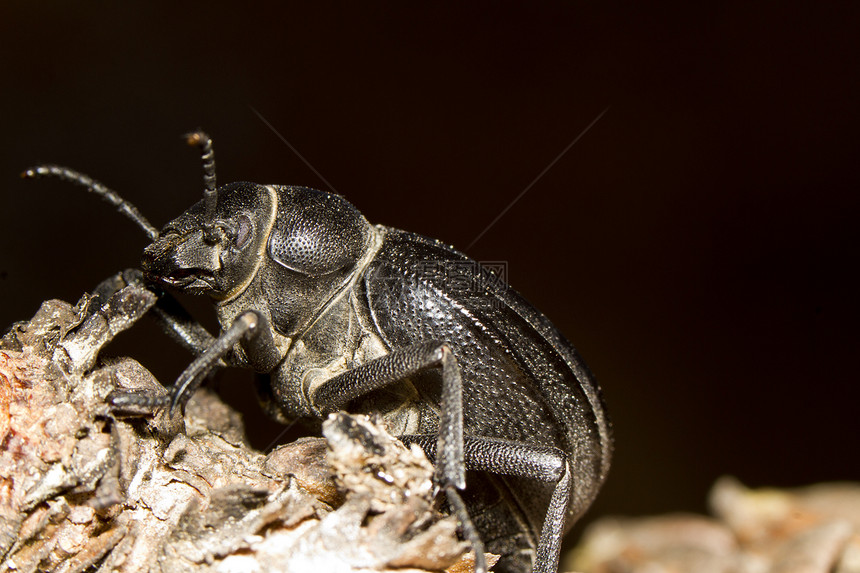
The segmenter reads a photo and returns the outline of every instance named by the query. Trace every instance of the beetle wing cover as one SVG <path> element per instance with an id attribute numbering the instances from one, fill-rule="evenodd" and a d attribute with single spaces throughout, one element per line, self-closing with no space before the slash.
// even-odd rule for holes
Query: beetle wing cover
<path id="1" fill-rule="evenodd" d="M 463 372 L 465 431 L 471 435 L 493 437 L 559 447 L 569 454 L 578 483 L 571 506 L 578 511 L 584 509 L 594 497 L 608 470 L 611 439 L 602 401 L 591 374 L 570 344 L 545 317 L 498 277 L 468 257 L 437 241 L 397 230 L 388 230 L 381 249 L 365 276 L 367 302 L 381 335 L 391 348 L 404 347 L 419 341 L 432 340 L 449 342 Z"/>

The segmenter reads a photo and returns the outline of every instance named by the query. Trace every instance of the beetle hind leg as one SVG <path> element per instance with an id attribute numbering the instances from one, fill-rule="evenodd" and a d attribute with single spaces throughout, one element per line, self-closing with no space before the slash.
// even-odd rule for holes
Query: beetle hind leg
<path id="1" fill-rule="evenodd" d="M 554 573 L 557 567 L 566 515 L 572 492 L 572 475 L 567 457 L 562 450 L 554 447 L 532 445 L 516 441 L 474 436 L 464 436 L 464 460 L 466 469 L 482 471 L 494 474 L 528 478 L 555 484 L 541 531 L 536 551 L 533 573 Z M 436 445 L 432 435 L 406 435 L 399 437 L 405 444 L 418 444 L 432 461 L 436 456 Z"/>

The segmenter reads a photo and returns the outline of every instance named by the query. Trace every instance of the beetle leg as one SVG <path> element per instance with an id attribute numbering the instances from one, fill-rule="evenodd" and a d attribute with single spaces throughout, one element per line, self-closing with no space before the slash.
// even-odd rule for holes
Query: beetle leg
<path id="1" fill-rule="evenodd" d="M 267 338 L 271 343 L 271 335 L 266 326 L 266 320 L 257 311 L 245 311 L 234 320 L 231 326 L 215 339 L 213 343 L 188 366 L 177 379 L 171 391 L 170 410 L 171 415 L 185 404 L 192 394 L 200 385 L 206 376 L 223 364 L 222 358 L 230 352 L 237 343 L 244 340 L 262 339 L 264 344 Z M 263 332 L 265 336 L 257 336 Z"/>
<path id="2" fill-rule="evenodd" d="M 515 441 L 484 437 L 464 436 L 464 462 L 468 470 L 484 471 L 495 474 L 532 478 L 542 481 L 556 483 L 543 525 L 537 549 L 533 573 L 554 573 L 557 567 L 567 508 L 570 501 L 572 482 L 568 460 L 563 451 L 555 447 L 537 446 Z M 432 435 L 405 435 L 399 437 L 405 444 L 418 444 L 432 461 L 436 455 L 436 445 Z"/>
<path id="3" fill-rule="evenodd" d="M 392 352 L 334 377 L 319 386 L 310 397 L 311 404 L 324 416 L 347 406 L 350 402 L 371 392 L 390 385 L 429 368 L 441 368 L 443 382 L 438 436 L 435 437 L 434 449 L 443 453 L 436 458 L 434 478 L 438 486 L 445 491 L 466 536 L 472 545 L 476 556 L 476 572 L 486 572 L 483 544 L 480 540 L 457 490 L 465 488 L 465 469 L 463 449 L 462 381 L 458 364 L 449 346 L 441 342 L 421 342 Z"/>
<path id="4" fill-rule="evenodd" d="M 570 502 L 572 486 L 572 478 L 569 463 L 564 459 L 564 471 L 553 492 L 542 529 L 541 536 L 537 549 L 536 562 L 532 573 L 554 573 L 557 567 L 561 545 L 561 539 L 564 533 L 564 527 L 566 512 Z"/>
<path id="5" fill-rule="evenodd" d="M 113 408 L 119 411 L 144 413 L 168 405 L 171 419 L 179 408 L 183 407 L 192 394 L 200 385 L 205 377 L 224 364 L 221 359 L 230 351 L 237 342 L 254 333 L 258 324 L 258 314 L 253 311 L 247 311 L 238 317 L 231 327 L 221 335 L 182 372 L 172 388 L 169 396 L 153 395 L 146 393 L 123 391 L 114 391 L 109 394 L 108 400 Z"/>
<path id="6" fill-rule="evenodd" d="M 251 366 L 266 365 L 277 357 L 267 319 L 256 311 L 246 311 L 235 319 L 232 325 L 218 337 L 214 339 L 180 375 L 171 390 L 169 399 L 133 392 L 115 391 L 109 395 L 108 400 L 115 409 L 125 411 L 146 411 L 156 409 L 169 403 L 171 417 L 182 407 L 207 376 L 217 369 L 225 365 L 224 358 L 238 342 L 246 341 L 250 347 L 248 361 Z"/>
<path id="7" fill-rule="evenodd" d="M 200 323 L 195 320 L 174 296 L 160 289 L 145 284 L 142 271 L 133 267 L 122 272 L 111 276 L 100 283 L 92 292 L 92 297 L 91 309 L 98 309 L 114 294 L 126 286 L 133 284 L 144 286 L 157 295 L 157 302 L 148 313 L 168 336 L 195 355 L 201 354 L 216 340 Z"/>
<path id="8" fill-rule="evenodd" d="M 487 573 L 487 566 L 484 545 L 468 513 L 467 507 L 456 489 L 452 485 L 447 485 L 444 489 L 448 500 L 454 510 L 454 514 L 460 522 L 463 535 L 470 543 L 474 552 L 475 564 L 475 573 Z"/>
<path id="9" fill-rule="evenodd" d="M 462 391 L 462 383 L 456 359 L 447 344 L 439 342 L 423 342 L 408 347 L 399 349 L 331 378 L 318 387 L 310 397 L 311 404 L 318 409 L 322 416 L 341 410 L 354 400 L 378 389 L 383 388 L 429 368 L 441 368 L 443 381 L 439 427 L 438 445 L 442 455 L 436 464 L 436 481 L 442 485 L 450 484 L 462 490 L 465 486 L 465 472 L 463 460 Z"/>
<path id="10" fill-rule="evenodd" d="M 155 306 L 150 309 L 149 314 L 169 337 L 194 354 L 199 356 L 214 343 L 215 339 L 197 320 L 193 318 L 177 299 L 167 292 L 160 292 Z"/>

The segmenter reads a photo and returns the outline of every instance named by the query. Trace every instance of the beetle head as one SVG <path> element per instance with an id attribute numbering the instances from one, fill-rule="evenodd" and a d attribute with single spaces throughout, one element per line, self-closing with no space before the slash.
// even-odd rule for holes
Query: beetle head
<path id="1" fill-rule="evenodd" d="M 204 199 L 167 225 L 144 252 L 142 266 L 149 280 L 193 294 L 208 294 L 226 306 L 254 306 L 258 311 L 266 307 L 276 328 L 283 334 L 292 334 L 314 320 L 330 301 L 351 279 L 360 260 L 367 254 L 373 233 L 372 228 L 360 213 L 342 197 L 309 188 L 238 183 L 216 188 L 211 138 L 199 131 L 187 135 L 187 142 L 200 148 L 204 166 Z M 256 288 L 247 289 L 256 280 Z M 225 307 L 225 316 L 233 314 Z"/>
<path id="2" fill-rule="evenodd" d="M 276 204 L 275 193 L 270 187 L 248 183 L 235 183 L 218 188 L 217 195 L 199 202 L 164 227 L 155 241 L 144 250 L 142 268 L 150 280 L 178 290 L 194 294 L 207 294 L 217 299 L 229 299 L 243 291 L 254 277 L 264 252 L 265 242 L 273 223 Z"/>
<path id="3" fill-rule="evenodd" d="M 284 334 L 292 334 L 314 319 L 326 304 L 349 280 L 371 243 L 372 227 L 352 205 L 340 196 L 302 187 L 260 185 L 249 183 L 236 183 L 219 188 L 214 196 L 208 196 L 164 227 L 155 241 L 144 250 L 142 267 L 149 280 L 191 294 L 206 294 L 225 303 L 236 298 L 259 276 L 259 286 L 248 300 L 243 300 L 240 304 L 266 305 L 277 329 Z"/>

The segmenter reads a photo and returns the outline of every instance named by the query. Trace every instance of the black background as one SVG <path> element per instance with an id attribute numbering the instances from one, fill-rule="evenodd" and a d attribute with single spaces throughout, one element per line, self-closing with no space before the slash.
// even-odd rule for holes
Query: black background
<path id="1" fill-rule="evenodd" d="M 2 81 L 0 132 L 0 324 L 31 317 L 44 298 L 74 300 L 113 271 L 135 265 L 146 238 L 112 209 L 68 184 L 18 180 L 20 170 L 41 161 L 70 165 L 119 190 L 159 227 L 201 197 L 199 158 L 178 137 L 196 126 L 209 130 L 215 141 L 219 181 L 306 184 L 343 193 L 372 221 L 436 237 L 463 249 L 607 107 L 605 114 L 467 253 L 477 260 L 507 261 L 509 282 L 551 318 L 581 351 L 602 384 L 615 422 L 618 451 L 609 481 L 589 518 L 606 513 L 640 514 L 676 510 L 704 511 L 706 491 L 718 476 L 731 473 L 750 485 L 791 485 L 858 478 L 857 266 L 860 105 L 856 3 L 817 5 L 786 2 L 645 5 L 585 2 L 517 6 L 486 3 L 428 9 L 381 3 L 342 10 L 327 7 L 93 2 L 44 4 L 5 2 L 0 10 Z M 111 351 L 133 354 L 168 383 L 189 360 L 150 325 L 143 323 L 117 341 Z M 230 395 L 250 395 L 249 377 L 240 374 L 219 381 Z M 257 110 L 322 176 L 315 175 L 252 110 Z M 253 439 L 264 448 L 281 430 L 264 424 Z M 249 400 L 247 419 L 257 423 L 261 413 Z"/>

